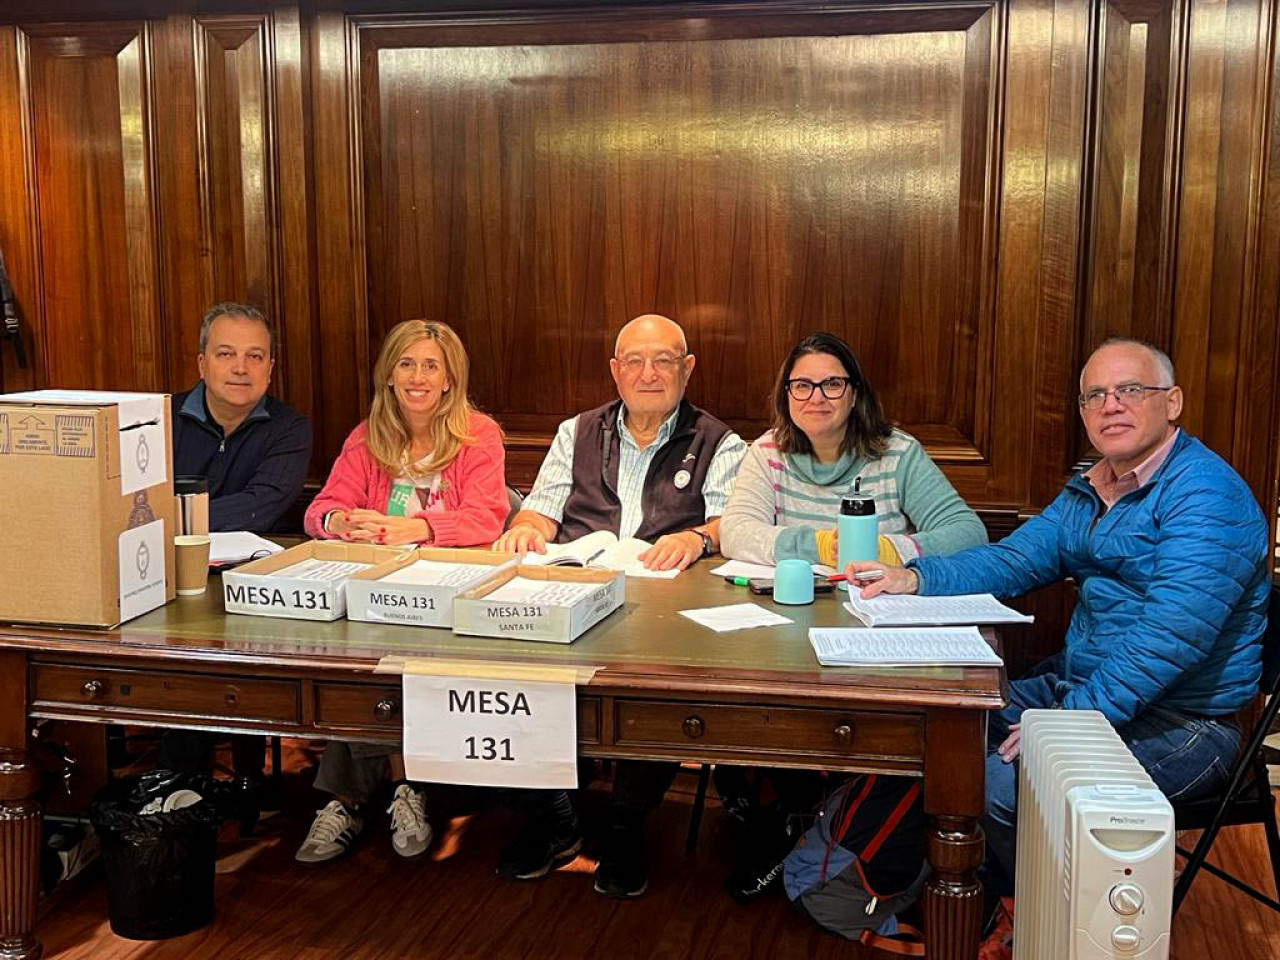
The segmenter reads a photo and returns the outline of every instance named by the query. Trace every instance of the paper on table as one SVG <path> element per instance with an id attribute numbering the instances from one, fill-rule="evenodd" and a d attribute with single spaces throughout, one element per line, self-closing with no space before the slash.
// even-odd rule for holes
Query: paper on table
<path id="1" fill-rule="evenodd" d="M 213 532 L 209 534 L 211 543 L 209 564 L 217 566 L 245 561 L 282 552 L 284 548 L 251 532 L 234 531 L 232 532 Z"/>
<path id="2" fill-rule="evenodd" d="M 792 623 L 790 619 L 768 610 L 756 604 L 744 603 L 681 611 L 681 615 L 717 632 L 725 632 L 742 629 L 774 626 Z"/>
<path id="3" fill-rule="evenodd" d="M 344 581 L 359 571 L 369 568 L 373 564 L 334 560 L 330 561 L 308 558 L 277 571 L 271 575 L 277 577 L 324 581 Z"/>
<path id="4" fill-rule="evenodd" d="M 976 627 L 898 629 L 888 628 L 811 628 L 809 634 L 810 642 L 820 663 L 827 666 L 873 665 L 882 666 L 916 666 L 937 665 L 960 666 L 998 666 L 1003 662 L 986 642 Z"/>
<path id="5" fill-rule="evenodd" d="M 772 565 L 753 563 L 736 560 L 730 560 L 709 571 L 713 575 L 727 577 L 740 577 L 764 579 L 773 579 L 776 568 Z"/>
<path id="6" fill-rule="evenodd" d="M 515 577 L 483 596 L 482 600 L 519 604 L 542 604 L 556 606 L 570 606 L 600 589 L 603 584 L 535 580 L 522 577 Z"/>
<path id="7" fill-rule="evenodd" d="M 845 604 L 846 609 L 869 626 L 960 625 L 1008 623 L 1031 623 L 1035 618 L 1030 615 L 1022 614 L 1003 604 L 990 594 L 927 597 L 881 594 L 868 600 L 861 599 L 855 592 L 851 592 Z"/>
<path id="8" fill-rule="evenodd" d="M 729 560 L 709 572 L 713 575 L 727 577 L 741 577 L 773 580 L 775 573 L 776 566 L 735 560 Z M 810 567 L 816 575 L 828 576 L 836 572 L 834 568 L 822 564 L 814 563 Z"/>
<path id="9" fill-rule="evenodd" d="M 413 563 L 381 578 L 381 583 L 400 583 L 430 586 L 459 586 L 467 584 L 495 570 L 494 565 L 452 563 L 419 559 Z"/>

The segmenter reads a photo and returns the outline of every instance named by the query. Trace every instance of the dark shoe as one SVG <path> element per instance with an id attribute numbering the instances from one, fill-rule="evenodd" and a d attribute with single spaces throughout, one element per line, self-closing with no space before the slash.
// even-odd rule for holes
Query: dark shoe
<path id="1" fill-rule="evenodd" d="M 594 886 L 595 891 L 605 896 L 622 899 L 639 897 L 646 892 L 648 885 L 648 875 L 642 823 L 616 824 L 612 827 L 596 871 Z"/>
<path id="2" fill-rule="evenodd" d="M 570 862 L 576 857 L 582 847 L 582 838 L 575 821 L 553 826 L 542 820 L 535 820 L 526 827 L 525 831 L 502 851 L 496 870 L 498 877 L 507 880 L 528 880 L 537 879 Z"/>

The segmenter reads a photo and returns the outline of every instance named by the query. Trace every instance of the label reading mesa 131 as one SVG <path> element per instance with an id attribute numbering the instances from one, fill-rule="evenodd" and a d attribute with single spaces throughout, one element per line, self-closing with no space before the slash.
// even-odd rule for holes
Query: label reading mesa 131
<path id="1" fill-rule="evenodd" d="M 332 608 L 330 592 L 323 588 L 301 588 L 286 584 L 224 582 L 224 599 L 227 604 L 251 606 L 280 611 L 289 609 L 303 611 L 329 612 Z"/>
<path id="2" fill-rule="evenodd" d="M 414 780 L 473 785 L 542 788 L 571 788 L 577 786 L 576 691 L 574 683 L 405 674 L 403 679 L 404 727 L 404 752 L 407 776 Z"/>
<path id="3" fill-rule="evenodd" d="M 365 611 L 370 619 L 403 623 L 430 623 L 436 616 L 439 603 L 436 597 L 423 595 L 419 593 L 405 592 L 382 588 L 369 590 Z"/>

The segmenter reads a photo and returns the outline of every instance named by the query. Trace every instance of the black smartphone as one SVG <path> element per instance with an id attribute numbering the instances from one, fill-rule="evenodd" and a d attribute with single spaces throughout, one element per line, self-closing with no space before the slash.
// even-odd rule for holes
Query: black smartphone
<path id="1" fill-rule="evenodd" d="M 758 595 L 772 595 L 773 591 L 774 583 L 772 579 L 758 578 L 752 578 L 748 580 L 748 586 L 750 593 Z"/>

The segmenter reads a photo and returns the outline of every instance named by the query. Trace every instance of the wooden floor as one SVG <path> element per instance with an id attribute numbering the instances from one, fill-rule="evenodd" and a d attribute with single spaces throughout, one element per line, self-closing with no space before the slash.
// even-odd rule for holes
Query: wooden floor
<path id="1" fill-rule="evenodd" d="M 692 781 L 683 779 L 650 824 L 650 848 L 654 856 L 650 893 L 636 901 L 618 903 L 593 893 L 591 848 L 570 866 L 536 883 L 502 883 L 492 875 L 497 853 L 517 826 L 511 814 L 476 797 L 449 795 L 435 799 L 447 829 L 426 860 L 405 863 L 391 852 L 384 816 L 365 834 L 358 849 L 343 862 L 309 870 L 291 859 L 320 799 L 301 770 L 286 777 L 285 815 L 268 820 L 245 842 L 232 827 L 225 830 L 218 867 L 216 921 L 200 932 L 166 942 L 133 942 L 113 936 L 107 923 L 104 881 L 97 870 L 57 894 L 36 928 L 49 957 L 91 960 L 230 960 L 234 958 L 388 960 L 393 958 L 635 960 L 745 960 L 749 958 L 858 958 L 861 949 L 818 930 L 779 896 L 744 909 L 726 897 L 721 887 L 737 834 L 714 802 L 707 806 L 699 849 L 692 857 L 683 851 Z M 1175 923 L 1172 956 L 1181 960 L 1280 960 L 1280 917 L 1206 874 L 1199 878 Z M 1267 871 L 1261 828 L 1234 828 L 1223 833 L 1212 859 L 1261 884 Z M 588 834 L 598 831 L 608 796 L 599 788 L 582 797 Z"/>

